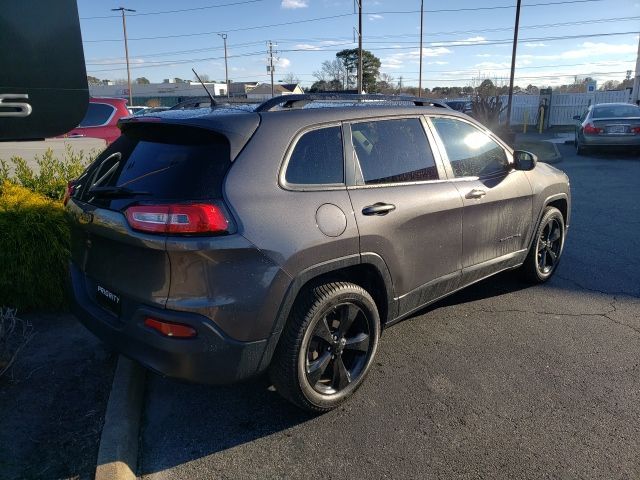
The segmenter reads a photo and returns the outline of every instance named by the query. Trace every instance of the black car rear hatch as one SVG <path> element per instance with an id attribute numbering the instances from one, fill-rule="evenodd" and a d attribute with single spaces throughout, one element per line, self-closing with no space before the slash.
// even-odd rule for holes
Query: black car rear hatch
<path id="1" fill-rule="evenodd" d="M 71 256 L 74 267 L 83 274 L 86 292 L 93 300 L 116 317 L 123 315 L 129 307 L 145 304 L 164 307 L 169 293 L 171 277 L 171 263 L 165 246 L 168 235 L 181 234 L 163 229 L 160 211 L 167 205 L 173 205 L 173 218 L 180 220 L 181 209 L 195 204 L 215 208 L 216 202 L 221 203 L 223 179 L 231 164 L 233 144 L 237 150 L 239 135 L 230 141 L 224 134 L 184 122 L 168 122 L 151 119 L 147 121 L 126 123 L 122 126 L 123 134 L 101 154 L 75 183 L 68 207 L 71 218 Z M 145 210 L 149 213 L 139 223 L 130 211 Z M 187 235 L 199 235 L 188 231 Z"/>

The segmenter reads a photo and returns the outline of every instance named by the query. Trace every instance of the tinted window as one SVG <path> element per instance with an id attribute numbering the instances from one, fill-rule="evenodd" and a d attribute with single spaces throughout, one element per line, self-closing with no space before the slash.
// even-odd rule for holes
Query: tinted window
<path id="1" fill-rule="evenodd" d="M 200 200 L 221 198 L 224 176 L 230 165 L 230 152 L 229 145 L 225 138 L 207 131 L 188 127 L 151 125 L 141 125 L 131 127 L 104 151 L 81 177 L 74 197 L 101 206 L 114 209 L 122 209 L 133 201 L 162 200 Z M 112 199 L 95 197 L 88 191 L 92 185 L 103 187 L 124 187 L 133 191 L 146 193 L 126 198 Z"/>
<path id="2" fill-rule="evenodd" d="M 633 105 L 611 105 L 607 106 L 595 106 L 593 109 L 593 119 L 602 118 L 627 118 L 640 117 L 640 108 Z"/>
<path id="3" fill-rule="evenodd" d="M 79 126 L 82 127 L 91 127 L 104 125 L 108 121 L 115 110 L 113 106 L 105 104 L 89 103 L 86 114 Z"/>
<path id="4" fill-rule="evenodd" d="M 468 123 L 452 118 L 442 118 L 434 117 L 432 121 L 445 147 L 451 166 L 456 177 L 478 176 L 485 176 L 505 171 L 508 167 L 508 160 L 504 149 L 486 134 Z"/>
<path id="5" fill-rule="evenodd" d="M 358 158 L 365 184 L 372 184 L 434 180 L 438 179 L 437 168 L 425 133 L 419 119 L 400 119 L 358 123 L 352 125 L 352 141 Z"/>
<path id="6" fill-rule="evenodd" d="M 344 171 L 343 150 L 341 128 L 336 126 L 311 131 L 304 134 L 297 142 L 288 163 L 285 178 L 288 184 L 329 184 L 344 183 Z"/>

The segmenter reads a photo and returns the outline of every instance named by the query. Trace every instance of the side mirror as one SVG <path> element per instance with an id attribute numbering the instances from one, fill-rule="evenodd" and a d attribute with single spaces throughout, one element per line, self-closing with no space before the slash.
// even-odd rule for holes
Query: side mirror
<path id="1" fill-rule="evenodd" d="M 534 169 L 537 163 L 538 159 L 536 155 L 532 153 L 526 151 L 520 150 L 516 150 L 513 155 L 514 161 L 514 169 L 524 171 L 529 171 Z"/>
<path id="2" fill-rule="evenodd" d="M 572 119 L 578 121 L 582 118 L 581 117 L 580 115 L 575 115 L 571 118 L 574 118 Z"/>

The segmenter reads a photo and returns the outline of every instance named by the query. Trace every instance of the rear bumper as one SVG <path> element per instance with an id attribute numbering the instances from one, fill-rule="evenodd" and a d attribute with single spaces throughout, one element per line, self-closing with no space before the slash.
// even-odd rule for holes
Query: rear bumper
<path id="1" fill-rule="evenodd" d="M 81 322 L 93 333 L 116 350 L 146 367 L 165 376 L 201 383 L 216 384 L 232 383 L 256 375 L 269 340 L 242 342 L 229 338 L 207 317 L 194 313 L 173 311 L 147 306 L 141 304 L 127 310 L 126 314 L 119 318 L 96 304 L 87 291 L 87 277 L 71 262 L 70 267 L 70 288 L 72 295 L 72 309 Z M 196 329 L 198 333 L 194 339 L 179 339 L 166 337 L 144 326 L 144 320 L 147 316 L 166 321 L 186 324 Z"/>
<path id="2" fill-rule="evenodd" d="M 580 143 L 586 146 L 612 146 L 627 147 L 631 146 L 636 147 L 640 146 L 640 135 L 584 135 Z"/>

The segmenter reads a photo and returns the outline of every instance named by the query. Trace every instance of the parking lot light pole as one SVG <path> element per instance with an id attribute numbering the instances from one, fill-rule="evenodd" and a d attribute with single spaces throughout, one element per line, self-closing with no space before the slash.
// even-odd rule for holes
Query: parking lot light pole
<path id="1" fill-rule="evenodd" d="M 512 48 L 512 55 L 510 77 L 510 82 L 508 94 L 507 112 L 506 121 L 506 127 L 509 128 L 510 127 L 511 117 L 512 101 L 514 84 L 514 80 L 516 57 L 517 45 L 518 41 L 519 21 L 521 5 L 521 0 L 517 0 L 516 13 L 514 32 L 514 38 Z"/>
<path id="2" fill-rule="evenodd" d="M 122 19 L 124 39 L 126 60 L 127 72 L 127 76 L 129 96 L 129 106 L 133 105 L 132 98 L 132 93 L 131 80 L 129 59 L 128 48 L 127 36 L 126 25 L 126 17 L 125 12 L 136 12 L 136 10 L 122 7 L 111 9 L 113 11 L 120 11 L 122 15 Z"/>
<path id="3" fill-rule="evenodd" d="M 421 0 L 420 21 L 420 44 L 419 67 L 419 80 L 418 93 L 418 97 L 422 97 L 422 81 L 423 59 L 423 14 L 424 0 Z"/>
<path id="4" fill-rule="evenodd" d="M 218 35 L 223 39 L 224 45 L 225 67 L 225 81 L 226 85 L 227 97 L 228 99 L 230 97 L 229 90 L 228 66 L 227 55 L 227 34 L 225 33 L 219 33 Z"/>

